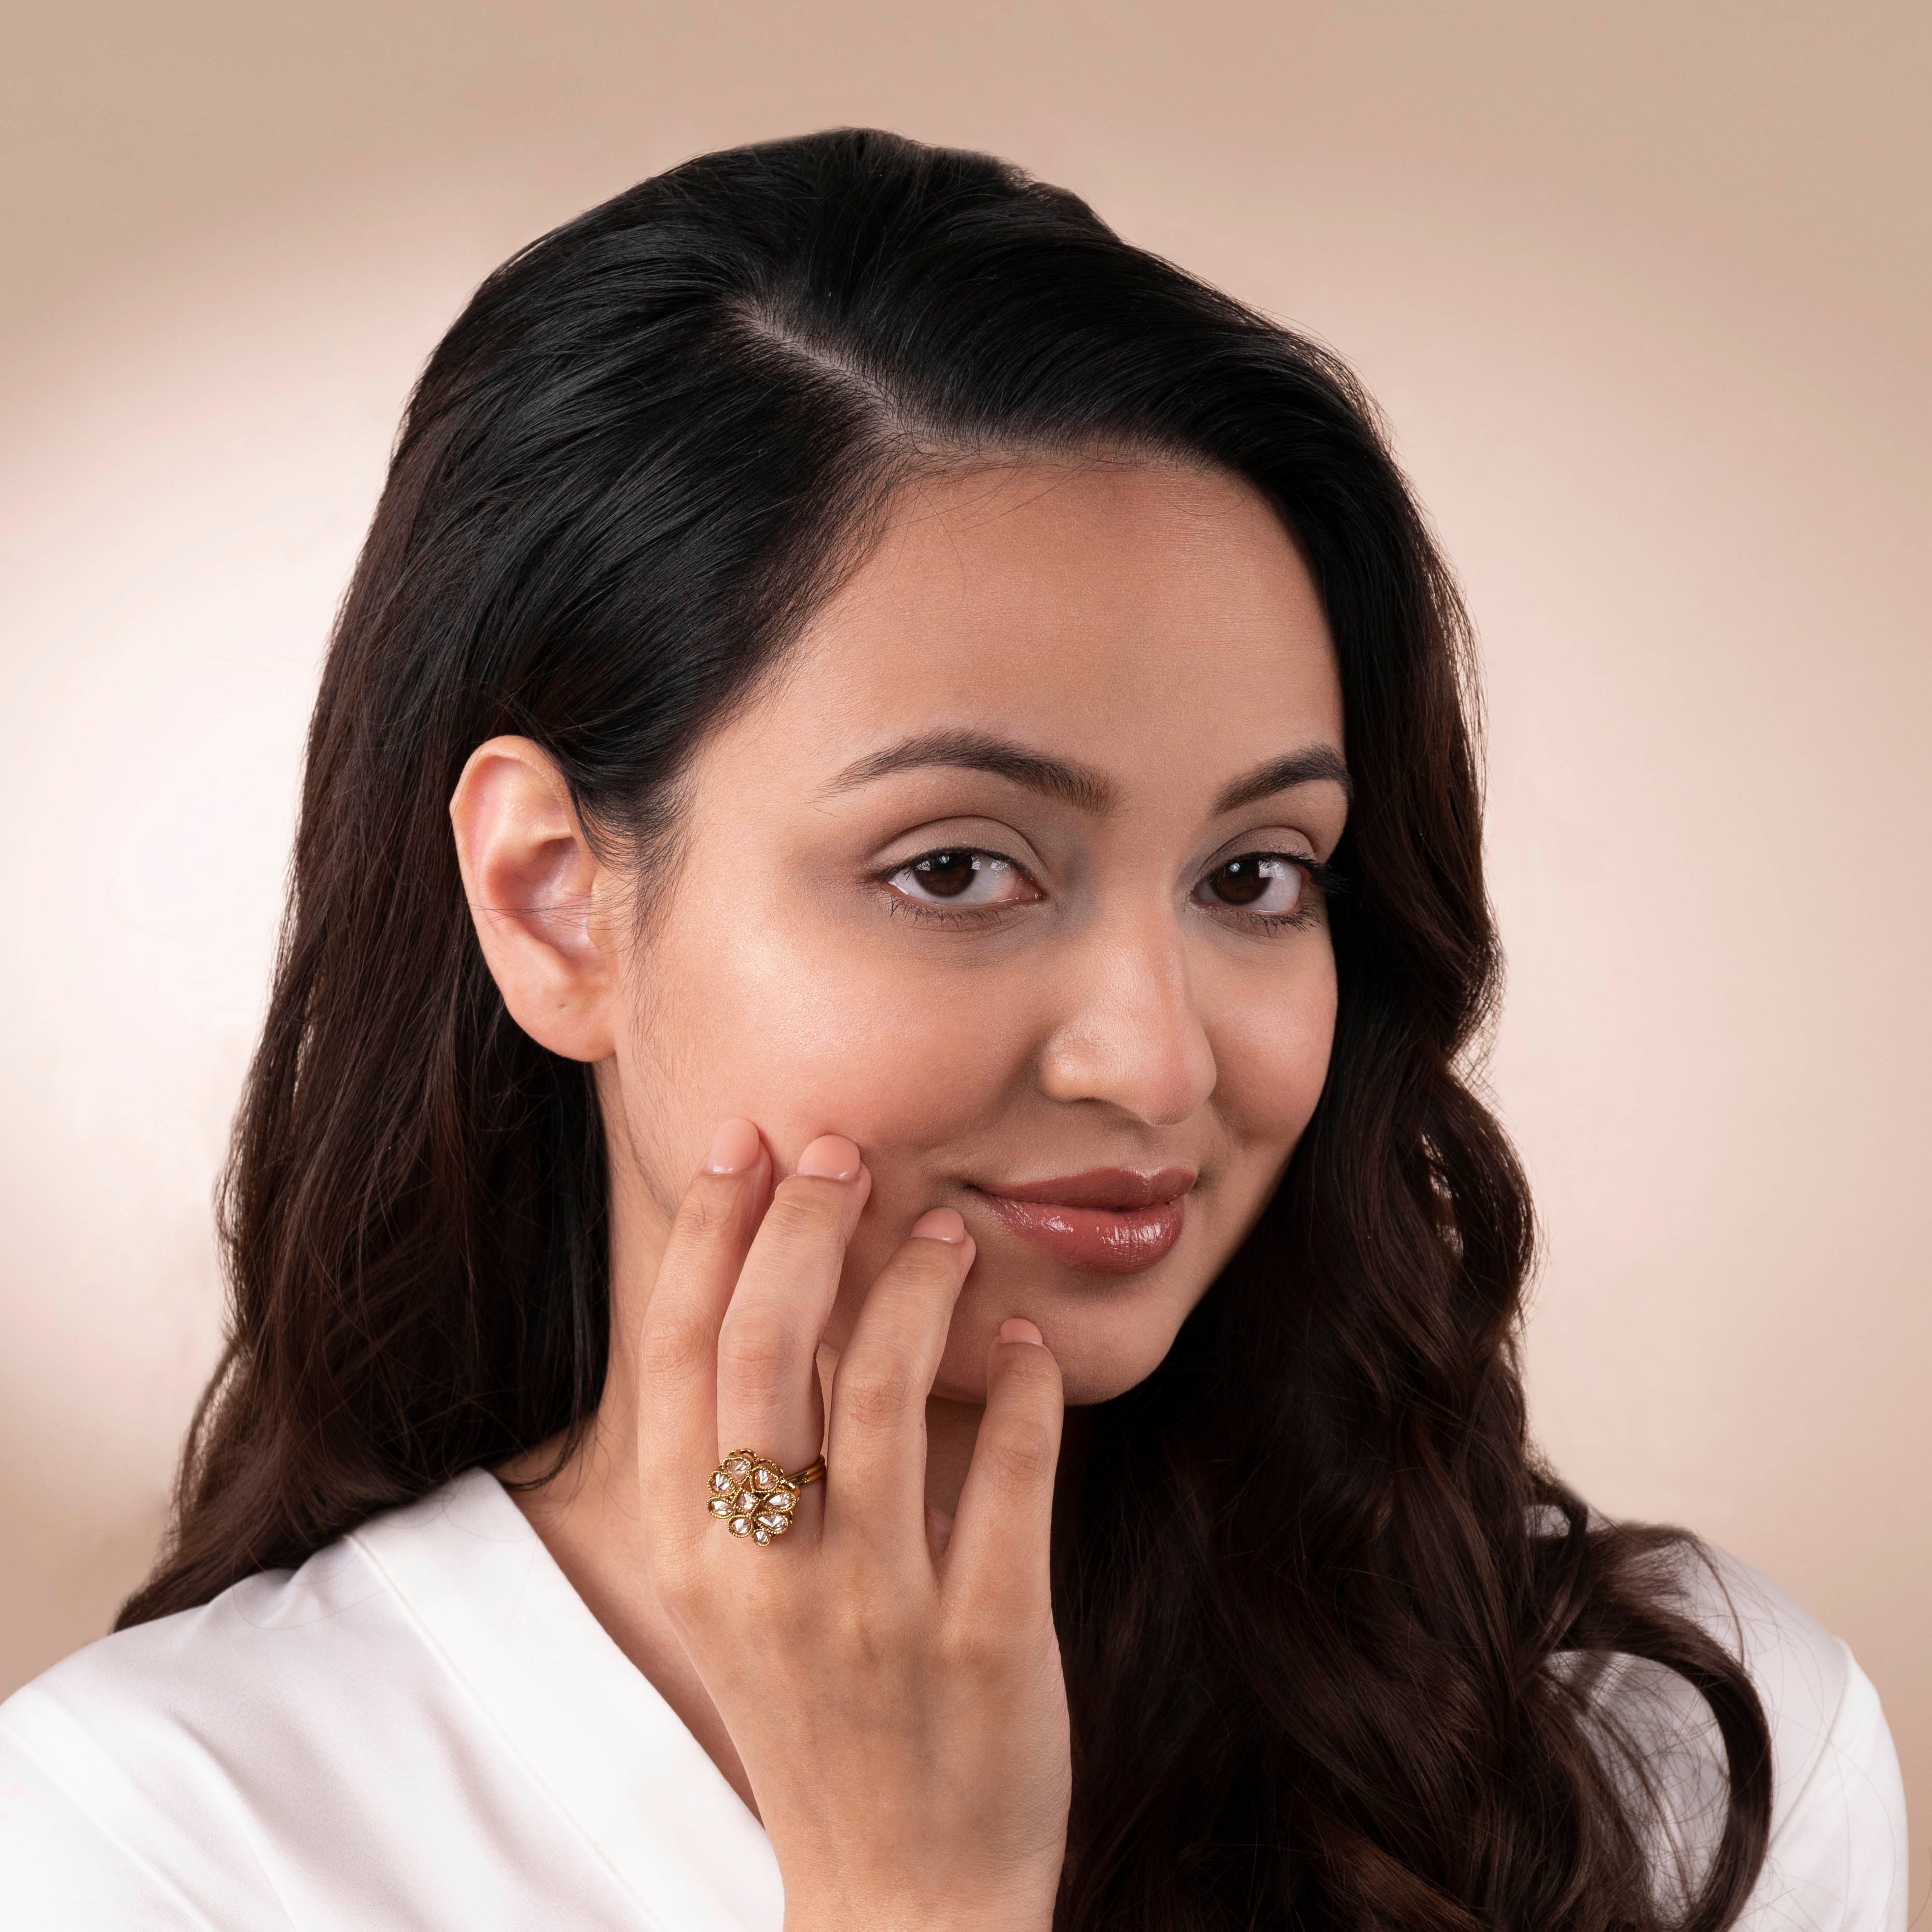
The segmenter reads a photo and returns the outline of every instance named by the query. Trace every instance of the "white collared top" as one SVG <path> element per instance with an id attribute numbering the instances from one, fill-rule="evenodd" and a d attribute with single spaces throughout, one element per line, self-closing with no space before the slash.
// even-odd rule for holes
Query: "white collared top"
<path id="1" fill-rule="evenodd" d="M 12 1932 L 782 1932 L 779 1870 L 765 1833 L 687 1730 L 602 1629 L 496 1479 L 474 1470 L 417 1504 L 376 1519 L 292 1570 L 252 1576 L 203 1606 L 111 1636 L 68 1658 L 0 1706 L 0 1924 Z M 1754 1572 L 1725 1566 L 1744 1656 L 1773 1719 L 1778 1798 L 1772 1856 L 1744 1924 L 1769 1932 L 1895 1932 L 1905 1925 L 1904 1824 L 1897 1765 L 1874 1693 L 1844 1647 Z"/>

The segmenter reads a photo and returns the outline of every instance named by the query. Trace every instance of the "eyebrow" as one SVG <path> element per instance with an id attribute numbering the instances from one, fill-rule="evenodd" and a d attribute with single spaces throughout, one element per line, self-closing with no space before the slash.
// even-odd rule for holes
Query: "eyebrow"
<path id="1" fill-rule="evenodd" d="M 914 736 L 848 765 L 826 788 L 832 795 L 896 774 L 922 769 L 948 768 L 982 771 L 1097 816 L 1111 812 L 1116 802 L 1115 788 L 1093 768 L 1033 751 L 1010 740 L 968 730 L 942 729 Z M 1354 790 L 1346 763 L 1333 748 L 1319 745 L 1270 760 L 1224 789 L 1213 806 L 1215 817 L 1310 782 L 1332 782 L 1350 799 Z"/>
<path id="2" fill-rule="evenodd" d="M 1346 800 L 1352 800 L 1354 789 L 1346 764 L 1337 751 L 1326 745 L 1314 746 L 1270 761 L 1226 788 L 1216 801 L 1213 812 L 1218 816 L 1306 784 L 1326 781 L 1340 786 Z"/>

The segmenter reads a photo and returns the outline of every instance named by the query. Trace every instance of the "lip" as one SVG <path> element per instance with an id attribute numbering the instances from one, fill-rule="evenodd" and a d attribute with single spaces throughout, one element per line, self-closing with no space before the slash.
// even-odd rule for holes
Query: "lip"
<path id="1" fill-rule="evenodd" d="M 1063 1264 L 1086 1272 L 1123 1276 L 1142 1272 L 1165 1257 L 1178 1239 L 1184 1222 L 1185 1197 L 1198 1178 L 1193 1169 L 1175 1166 L 1144 1172 L 1123 1168 L 1100 1168 L 1034 1183 L 978 1186 L 974 1189 L 1011 1232 Z"/>

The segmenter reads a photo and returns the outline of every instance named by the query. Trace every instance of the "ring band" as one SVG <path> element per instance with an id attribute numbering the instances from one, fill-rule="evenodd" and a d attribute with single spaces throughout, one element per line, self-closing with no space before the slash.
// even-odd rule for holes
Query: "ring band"
<path id="1" fill-rule="evenodd" d="M 826 1466 L 822 1455 L 796 1474 L 787 1474 L 778 1464 L 750 1449 L 731 1451 L 710 1477 L 706 1508 L 736 1535 L 766 1546 L 791 1528 L 800 1493 L 806 1484 L 824 1478 Z"/>

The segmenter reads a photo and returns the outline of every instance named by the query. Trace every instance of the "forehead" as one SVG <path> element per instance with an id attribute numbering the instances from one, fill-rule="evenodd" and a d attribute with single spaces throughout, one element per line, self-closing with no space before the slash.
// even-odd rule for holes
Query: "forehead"
<path id="1" fill-rule="evenodd" d="M 767 716 L 797 753 L 849 758 L 855 748 L 942 724 L 989 729 L 1117 776 L 1131 789 L 1156 773 L 1216 786 L 1228 773 L 1318 740 L 1341 748 L 1341 699 L 1332 649 L 1318 598 L 1298 552 L 1270 506 L 1248 484 L 1227 476 L 1143 462 L 1016 463 L 918 480 L 896 491 L 872 548 L 811 623 L 788 662 Z"/>

